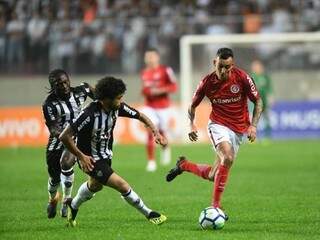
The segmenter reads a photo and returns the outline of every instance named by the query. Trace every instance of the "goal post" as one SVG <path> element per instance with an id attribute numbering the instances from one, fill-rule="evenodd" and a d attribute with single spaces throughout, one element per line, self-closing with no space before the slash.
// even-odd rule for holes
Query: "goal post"
<path id="1" fill-rule="evenodd" d="M 259 34 L 237 34 L 215 35 L 187 35 L 183 36 L 180 40 L 180 84 L 181 92 L 180 101 L 182 113 L 181 122 L 181 126 L 188 126 L 187 111 L 188 107 L 191 102 L 193 90 L 193 86 L 192 82 L 195 81 L 199 82 L 200 79 L 192 79 L 193 77 L 192 46 L 196 45 L 207 44 L 213 44 L 222 46 L 226 44 L 232 44 L 238 46 L 243 46 L 251 44 L 256 44 L 265 43 L 269 44 L 284 43 L 299 43 L 320 42 L 320 32 L 308 33 L 300 33 L 281 33 Z"/>

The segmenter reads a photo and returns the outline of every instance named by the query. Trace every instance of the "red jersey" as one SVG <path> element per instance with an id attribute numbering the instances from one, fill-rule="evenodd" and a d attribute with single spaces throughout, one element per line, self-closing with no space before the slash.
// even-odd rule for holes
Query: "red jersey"
<path id="1" fill-rule="evenodd" d="M 235 67 L 230 71 L 229 79 L 225 81 L 219 80 L 217 76 L 214 72 L 204 77 L 198 86 L 192 100 L 192 107 L 197 107 L 205 96 L 211 101 L 212 110 L 210 116 L 211 121 L 225 126 L 237 133 L 245 133 L 249 127 L 250 123 L 247 100 L 248 98 L 253 102 L 260 98 L 258 91 L 252 78 L 244 71 Z"/>
<path id="2" fill-rule="evenodd" d="M 173 70 L 169 67 L 163 65 L 159 65 L 158 67 L 152 69 L 148 68 L 143 69 L 141 73 L 142 85 L 143 85 L 142 92 L 145 98 L 145 104 L 153 108 L 165 108 L 170 106 L 171 102 L 170 103 L 169 93 L 174 93 L 177 89 L 176 79 L 174 75 Z M 150 93 L 152 88 L 162 89 L 166 91 L 166 93 L 161 95 L 155 96 Z"/>

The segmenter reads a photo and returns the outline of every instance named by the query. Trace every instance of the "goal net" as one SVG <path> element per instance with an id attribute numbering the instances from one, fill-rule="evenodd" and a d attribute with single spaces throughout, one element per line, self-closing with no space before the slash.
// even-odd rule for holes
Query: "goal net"
<path id="1" fill-rule="evenodd" d="M 266 71 L 272 79 L 273 89 L 272 97 L 275 102 L 281 103 L 283 102 L 316 101 L 320 99 L 320 32 L 313 33 L 294 33 L 250 34 L 210 35 L 187 35 L 181 38 L 180 43 L 180 62 L 181 98 L 180 98 L 182 110 L 181 125 L 188 127 L 187 110 L 192 98 L 192 95 L 199 81 L 207 74 L 213 70 L 213 62 L 217 49 L 221 47 L 229 47 L 233 49 L 235 58 L 236 65 L 250 73 L 251 71 L 251 64 L 254 60 L 258 59 L 262 61 L 265 67 Z M 310 122 L 317 122 L 316 126 L 303 126 L 306 128 L 313 127 L 313 132 L 311 128 L 311 137 L 320 137 L 320 111 L 312 114 Z M 307 121 L 299 115 L 295 120 L 291 118 L 285 120 L 290 122 L 291 125 L 298 124 L 299 121 Z M 290 136 L 284 132 L 282 137 Z M 280 122 L 274 122 L 271 124 L 280 124 Z M 292 137 L 299 136 L 294 133 Z M 282 120 L 277 119 L 273 119 L 273 121 Z"/>

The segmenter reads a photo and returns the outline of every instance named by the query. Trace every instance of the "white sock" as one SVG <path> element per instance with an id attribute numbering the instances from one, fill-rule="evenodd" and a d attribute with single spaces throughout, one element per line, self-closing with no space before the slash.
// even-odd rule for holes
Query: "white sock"
<path id="1" fill-rule="evenodd" d="M 52 178 L 49 178 L 48 181 L 48 188 L 47 186 L 49 197 L 50 199 L 54 199 L 55 195 L 56 196 L 57 191 L 58 187 L 59 189 L 60 183 L 54 184 L 52 182 Z"/>
<path id="2" fill-rule="evenodd" d="M 67 170 L 62 170 L 60 177 L 61 179 L 61 184 L 62 188 L 63 198 L 64 199 L 71 197 L 72 189 L 73 188 L 74 176 L 73 168 L 71 168 Z"/>
<path id="3" fill-rule="evenodd" d="M 133 206 L 140 212 L 145 216 L 148 217 L 150 213 L 152 210 L 147 207 L 139 196 L 131 189 L 126 193 L 121 195 L 129 204 Z"/>
<path id="4" fill-rule="evenodd" d="M 94 192 L 91 192 L 88 187 L 87 184 L 87 182 L 84 182 L 79 188 L 77 194 L 73 199 L 71 203 L 71 207 L 74 209 L 78 209 L 82 203 L 89 200 L 94 196 Z"/>
<path id="5" fill-rule="evenodd" d="M 171 161 L 171 148 L 167 146 L 166 148 L 161 149 L 160 154 L 161 163 L 164 165 L 168 165 Z"/>

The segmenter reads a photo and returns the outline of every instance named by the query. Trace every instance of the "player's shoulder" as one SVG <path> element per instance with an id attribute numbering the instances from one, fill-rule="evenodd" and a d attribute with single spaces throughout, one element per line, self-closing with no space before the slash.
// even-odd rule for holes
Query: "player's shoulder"
<path id="1" fill-rule="evenodd" d="M 54 93 L 50 93 L 45 99 L 42 104 L 42 106 L 51 105 L 56 105 L 58 102 L 58 100 L 55 94 Z"/>
<path id="2" fill-rule="evenodd" d="M 232 71 L 233 73 L 234 74 L 238 77 L 243 78 L 247 78 L 248 75 L 249 77 L 249 74 L 244 70 L 238 67 L 233 67 Z"/>
<path id="3" fill-rule="evenodd" d="M 90 87 L 85 85 L 86 84 L 81 84 L 81 85 L 73 87 L 71 89 L 72 92 L 79 95 L 86 95 L 87 93 L 86 88 Z"/>
<path id="4" fill-rule="evenodd" d="M 91 102 L 83 108 L 85 109 L 85 110 L 89 112 L 95 112 L 99 111 L 101 107 L 100 103 L 96 100 Z"/>
<path id="5" fill-rule="evenodd" d="M 161 72 L 162 71 L 168 72 L 169 71 L 173 71 L 171 67 L 167 65 L 161 64 L 160 64 L 158 68 Z"/>
<path id="6" fill-rule="evenodd" d="M 202 83 L 205 84 L 206 84 L 211 81 L 214 81 L 216 77 L 215 72 L 212 72 L 204 76 L 201 80 Z"/>

